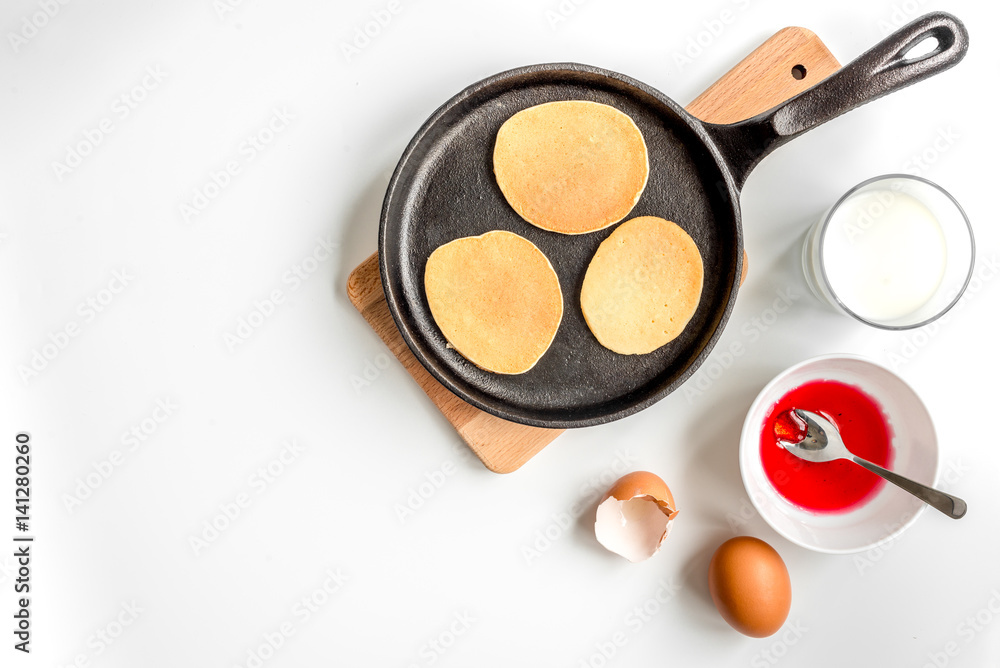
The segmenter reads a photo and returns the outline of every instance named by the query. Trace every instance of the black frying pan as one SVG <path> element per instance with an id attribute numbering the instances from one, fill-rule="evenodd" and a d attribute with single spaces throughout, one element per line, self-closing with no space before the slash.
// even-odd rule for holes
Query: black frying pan
<path id="1" fill-rule="evenodd" d="M 380 272 L 387 302 L 400 332 L 417 359 L 448 388 L 473 405 L 505 419 L 540 427 L 563 428 L 595 425 L 636 413 L 678 388 L 708 356 L 728 320 L 738 290 L 743 256 L 739 193 L 750 171 L 765 155 L 791 139 L 855 107 L 951 67 L 962 59 L 968 47 L 965 26 L 948 13 L 932 13 L 913 21 L 825 80 L 781 105 L 748 120 L 727 126 L 700 122 L 656 89 L 620 74 L 580 64 L 535 65 L 504 72 L 474 84 L 448 101 L 427 120 L 407 147 L 391 179 L 382 210 L 379 240 Z M 583 276 L 596 248 L 615 228 L 574 236 L 543 231 L 522 220 L 505 201 L 492 172 L 492 155 L 496 134 L 503 122 L 521 109 L 556 100 L 589 100 L 610 105 L 628 114 L 642 131 L 649 152 L 650 172 L 646 189 L 628 218 L 653 214 L 676 222 L 692 236 L 702 255 L 706 271 L 702 299 L 689 325 L 677 339 L 647 355 L 619 355 L 601 346 L 588 329 L 578 303 Z M 423 286 L 425 262 L 433 250 L 452 239 L 506 229 L 529 239 L 547 256 L 557 272 L 563 290 L 564 317 L 551 347 L 532 370 L 520 375 L 498 375 L 480 369 L 448 347 L 429 310 Z M 927 54 L 907 60 L 906 52 L 926 38 L 936 38 L 937 46 Z"/>

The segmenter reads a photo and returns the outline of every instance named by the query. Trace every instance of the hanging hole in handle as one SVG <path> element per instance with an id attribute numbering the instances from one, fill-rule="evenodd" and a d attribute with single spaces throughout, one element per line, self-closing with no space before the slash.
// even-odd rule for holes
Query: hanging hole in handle
<path id="1" fill-rule="evenodd" d="M 941 43 L 937 37 L 933 36 L 928 36 L 918 42 L 905 51 L 903 55 L 904 62 L 913 62 L 920 59 L 943 50 Z"/>
<path id="2" fill-rule="evenodd" d="M 806 69 L 803 65 L 799 64 L 792 67 L 791 72 L 792 77 L 796 80 L 800 80 L 804 79 L 807 73 Z"/>

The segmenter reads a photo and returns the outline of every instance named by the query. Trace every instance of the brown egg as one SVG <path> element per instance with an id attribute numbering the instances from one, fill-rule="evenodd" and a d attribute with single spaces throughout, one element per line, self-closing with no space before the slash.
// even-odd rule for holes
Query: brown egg
<path id="1" fill-rule="evenodd" d="M 677 514 L 674 499 L 668 487 L 660 477 L 650 472 L 637 471 L 625 475 L 612 486 L 599 504 L 595 521 L 595 534 L 599 542 L 607 548 L 633 562 L 643 561 L 657 553 L 668 535 L 673 520 Z"/>
<path id="2" fill-rule="evenodd" d="M 710 593 L 715 605 L 722 616 L 733 628 L 747 636 L 760 638 L 770 636 L 779 630 L 787 618 L 791 603 L 791 584 L 787 569 L 779 554 L 767 542 L 746 535 L 728 540 L 717 549 L 710 563 L 708 577 Z"/>
<path id="3" fill-rule="evenodd" d="M 670 507 L 675 507 L 674 499 L 671 492 L 662 478 L 650 472 L 644 471 L 634 471 L 620 478 L 603 497 L 602 501 L 612 496 L 618 500 L 625 501 L 641 495 L 647 495 L 667 502 Z"/>

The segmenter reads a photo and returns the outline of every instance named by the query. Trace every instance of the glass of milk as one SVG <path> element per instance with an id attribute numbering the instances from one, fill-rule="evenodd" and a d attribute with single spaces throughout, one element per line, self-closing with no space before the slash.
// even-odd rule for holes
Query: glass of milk
<path id="1" fill-rule="evenodd" d="M 962 208 L 949 193 L 927 179 L 901 174 L 889 174 L 864 181 L 847 192 L 808 232 L 803 248 L 803 267 L 807 283 L 816 296 L 836 309 L 872 326 L 888 329 L 906 329 L 922 326 L 943 315 L 958 301 L 970 280 L 974 263 L 975 247 L 971 226 Z"/>

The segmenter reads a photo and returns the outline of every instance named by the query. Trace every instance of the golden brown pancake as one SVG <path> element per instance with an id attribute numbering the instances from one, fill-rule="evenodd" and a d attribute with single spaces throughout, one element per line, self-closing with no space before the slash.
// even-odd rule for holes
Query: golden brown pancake
<path id="1" fill-rule="evenodd" d="M 658 217 L 648 216 L 631 219 L 622 224 L 600 245 L 588 267 L 581 290 L 581 306 L 586 322 L 600 343 L 611 350 L 623 354 L 645 354 L 653 351 L 677 337 L 684 329 L 698 307 L 703 285 L 703 264 L 697 246 L 688 234 L 676 224 Z"/>
<path id="2" fill-rule="evenodd" d="M 562 295 L 557 275 L 545 255 L 529 241 L 511 232 L 493 231 L 477 237 L 460 238 L 439 247 L 428 258 L 424 279 L 426 293 L 433 318 L 451 346 L 466 358 L 483 369 L 501 374 L 519 374 L 530 370 L 548 349 L 558 329 L 563 309 Z"/>
<path id="3" fill-rule="evenodd" d="M 558 101 L 535 106 L 516 113 L 503 124 L 498 133 L 494 151 L 494 170 L 500 189 L 514 210 L 528 222 L 543 229 L 568 234 L 581 234 L 602 229 L 623 219 L 634 207 L 646 184 L 649 171 L 647 151 L 641 132 L 629 116 L 608 105 L 585 101 Z"/>

